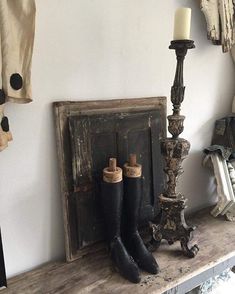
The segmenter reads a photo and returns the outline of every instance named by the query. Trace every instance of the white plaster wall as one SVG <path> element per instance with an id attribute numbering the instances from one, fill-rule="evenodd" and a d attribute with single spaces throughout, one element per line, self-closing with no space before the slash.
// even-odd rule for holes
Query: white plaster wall
<path id="1" fill-rule="evenodd" d="M 211 201 L 209 192 L 212 180 L 208 171 L 201 167 L 202 149 L 210 143 L 212 128 L 215 120 L 229 112 L 234 91 L 234 68 L 229 55 L 222 54 L 220 47 L 213 46 L 206 40 L 206 24 L 198 6 L 198 0 L 169 0 L 165 1 L 149 0 L 37 0 L 37 18 L 35 48 L 32 73 L 34 102 L 28 105 L 8 105 L 7 110 L 14 138 L 8 149 L 0 154 L 0 221 L 3 237 L 7 275 L 11 276 L 35 267 L 50 260 L 64 257 L 63 229 L 52 109 L 52 101 L 69 99 L 77 100 L 156 96 L 161 95 L 169 96 L 175 69 L 175 57 L 173 51 L 168 50 L 169 43 L 172 38 L 174 12 L 176 7 L 185 5 L 192 8 L 192 36 L 198 48 L 190 51 L 186 59 L 185 74 L 186 95 L 182 110 L 186 116 L 184 137 L 192 143 L 191 154 L 184 164 L 185 172 L 180 183 L 181 189 L 189 199 L 189 207 L 194 210 L 206 205 Z"/>

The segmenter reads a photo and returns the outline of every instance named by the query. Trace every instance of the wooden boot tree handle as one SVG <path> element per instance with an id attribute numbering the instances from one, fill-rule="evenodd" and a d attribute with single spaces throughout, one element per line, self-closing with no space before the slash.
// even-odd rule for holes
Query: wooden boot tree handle
<path id="1" fill-rule="evenodd" d="M 116 158 L 110 158 L 109 161 L 109 167 L 108 168 L 110 172 L 115 172 L 117 168 L 117 162 Z"/>
<path id="2" fill-rule="evenodd" d="M 141 177 L 142 173 L 142 167 L 141 165 L 137 163 L 136 154 L 130 154 L 129 157 L 129 162 L 124 165 L 124 175 L 127 177 L 132 178 L 136 178 Z"/>
<path id="3" fill-rule="evenodd" d="M 103 181 L 109 183 L 116 183 L 121 182 L 123 178 L 122 173 L 122 169 L 119 167 L 117 167 L 117 162 L 116 158 L 110 158 L 109 161 L 109 166 L 103 169 Z"/>

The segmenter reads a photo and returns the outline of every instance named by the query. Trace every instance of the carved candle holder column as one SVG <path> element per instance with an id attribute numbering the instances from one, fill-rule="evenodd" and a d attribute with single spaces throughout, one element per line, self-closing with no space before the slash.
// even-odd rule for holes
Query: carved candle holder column
<path id="1" fill-rule="evenodd" d="M 183 84 L 183 63 L 188 49 L 195 48 L 193 40 L 176 40 L 171 42 L 169 49 L 174 49 L 177 57 L 177 65 L 174 83 L 171 89 L 171 100 L 173 104 L 173 114 L 167 117 L 169 122 L 168 129 L 172 136 L 161 141 L 161 151 L 165 161 L 165 166 L 164 171 L 168 177 L 167 187 L 164 193 L 160 197 L 160 201 L 162 212 L 161 220 L 159 225 L 151 223 L 150 225 L 152 230 L 152 239 L 149 244 L 149 248 L 152 252 L 159 247 L 162 239 L 167 240 L 170 245 L 176 241 L 180 241 L 182 249 L 187 256 L 192 257 L 196 256 L 199 250 L 197 244 L 189 248 L 188 244 L 192 237 L 192 232 L 196 227 L 190 227 L 185 223 L 184 212 L 186 200 L 182 194 L 176 192 L 176 185 L 178 176 L 182 173 L 181 163 L 187 157 L 190 148 L 190 144 L 187 140 L 178 137 L 184 130 L 183 122 L 184 123 L 185 116 L 180 114 L 180 108 L 184 98 L 185 88 Z"/>

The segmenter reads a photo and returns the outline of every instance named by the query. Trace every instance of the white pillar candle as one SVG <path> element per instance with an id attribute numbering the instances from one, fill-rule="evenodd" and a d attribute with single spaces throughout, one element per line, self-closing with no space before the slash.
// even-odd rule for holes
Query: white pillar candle
<path id="1" fill-rule="evenodd" d="M 181 7 L 176 10 L 175 15 L 174 28 L 174 32 L 173 39 L 176 40 L 189 40 L 190 38 L 191 17 L 191 9 L 189 8 Z"/>

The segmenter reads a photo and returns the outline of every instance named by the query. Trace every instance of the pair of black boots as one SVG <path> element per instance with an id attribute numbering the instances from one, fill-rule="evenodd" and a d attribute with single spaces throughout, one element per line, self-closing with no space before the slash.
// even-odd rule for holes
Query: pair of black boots
<path id="1" fill-rule="evenodd" d="M 149 273 L 156 274 L 159 272 L 159 267 L 152 254 L 146 248 L 138 232 L 138 222 L 141 199 L 141 174 L 138 178 L 138 175 L 133 177 L 133 168 L 129 165 L 132 176 L 130 177 L 124 175 L 124 182 L 122 176 L 122 170 L 116 166 L 116 159 L 110 159 L 110 166 L 103 171 L 103 179 L 101 193 L 102 203 L 106 227 L 105 228 L 106 237 L 109 245 L 112 259 L 117 269 L 123 277 L 134 283 L 139 283 L 141 279 L 139 269 L 140 268 Z M 127 170 L 128 172 L 128 165 L 126 165 Z M 138 166 L 135 162 L 138 171 Z"/>

